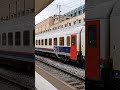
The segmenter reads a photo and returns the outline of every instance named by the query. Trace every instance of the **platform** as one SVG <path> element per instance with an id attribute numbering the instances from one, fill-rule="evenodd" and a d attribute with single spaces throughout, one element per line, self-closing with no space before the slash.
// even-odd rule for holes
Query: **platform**
<path id="1" fill-rule="evenodd" d="M 52 90 L 59 90 L 57 89 L 50 83 L 40 75 L 36 72 L 35 73 L 35 86 L 37 90 L 49 90 L 47 89 Z"/>
<path id="2" fill-rule="evenodd" d="M 75 89 L 66 83 L 55 77 L 41 68 L 39 66 L 35 65 L 35 72 L 36 70 L 35 75 L 35 86 L 37 90 L 75 90 Z"/>

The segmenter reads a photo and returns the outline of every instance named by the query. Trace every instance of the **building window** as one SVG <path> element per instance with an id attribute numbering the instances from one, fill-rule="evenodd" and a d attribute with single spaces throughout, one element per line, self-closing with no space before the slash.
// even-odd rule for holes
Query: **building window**
<path id="1" fill-rule="evenodd" d="M 54 45 L 57 45 L 57 38 L 54 38 Z"/>
<path id="2" fill-rule="evenodd" d="M 74 21 L 74 24 L 76 24 L 76 21 Z"/>
<path id="3" fill-rule="evenodd" d="M 67 24 L 65 24 L 65 27 L 67 27 Z"/>
<path id="4" fill-rule="evenodd" d="M 77 16 L 77 13 L 75 11 L 74 16 Z"/>
<path id="5" fill-rule="evenodd" d="M 67 21 L 69 18 L 66 18 Z"/>
<path id="6" fill-rule="evenodd" d="M 17 16 L 20 16 L 20 12 L 19 11 Z"/>
<path id="7" fill-rule="evenodd" d="M 71 26 L 71 23 L 69 23 L 69 26 Z"/>
<path id="8" fill-rule="evenodd" d="M 47 39 L 45 39 L 45 45 L 47 45 Z"/>
<path id="9" fill-rule="evenodd" d="M 13 33 L 11 32 L 9 33 L 8 34 L 8 45 L 13 45 Z"/>
<path id="10" fill-rule="evenodd" d="M 24 10 L 23 12 L 22 10 L 22 16 L 26 15 L 25 14 Z"/>
<path id="11" fill-rule="evenodd" d="M 63 25 L 61 25 L 61 28 L 63 28 Z"/>
<path id="12" fill-rule="evenodd" d="M 52 38 L 50 38 L 49 41 L 49 45 L 52 45 Z"/>
<path id="13" fill-rule="evenodd" d="M 26 10 L 26 15 L 29 15 L 29 10 Z"/>
<path id="14" fill-rule="evenodd" d="M 34 9 L 29 10 L 32 12 L 30 12 L 31 14 L 34 13 Z"/>
<path id="15" fill-rule="evenodd" d="M 14 13 L 14 17 L 17 17 L 16 13 L 15 15 Z"/>
<path id="16" fill-rule="evenodd" d="M 13 15 L 11 15 L 11 19 L 13 19 Z"/>
<path id="17" fill-rule="evenodd" d="M 20 45 L 21 44 L 20 40 L 21 42 L 20 32 L 15 32 L 15 45 Z"/>
<path id="18" fill-rule="evenodd" d="M 81 23 L 81 20 L 79 20 L 79 23 Z"/>
<path id="19" fill-rule="evenodd" d="M 30 32 L 28 31 L 24 31 L 23 34 L 23 45 L 30 45 Z"/>
<path id="20" fill-rule="evenodd" d="M 39 41 L 39 46 L 40 44 L 40 39 Z"/>
<path id="21" fill-rule="evenodd" d="M 3 33 L 2 36 L 2 45 L 6 45 L 6 33 Z"/>
<path id="22" fill-rule="evenodd" d="M 79 15 L 83 13 L 82 12 L 81 10 L 77 13 L 79 13 Z"/>
<path id="23" fill-rule="evenodd" d="M 60 37 L 60 46 L 64 46 L 64 37 Z"/>
<path id="24" fill-rule="evenodd" d="M 70 46 L 70 36 L 67 36 L 67 46 Z"/>
<path id="25" fill-rule="evenodd" d="M 85 9 L 83 9 L 83 13 L 85 13 Z"/>
<path id="26" fill-rule="evenodd" d="M 42 38 L 41 44 L 44 45 L 44 42 Z"/>

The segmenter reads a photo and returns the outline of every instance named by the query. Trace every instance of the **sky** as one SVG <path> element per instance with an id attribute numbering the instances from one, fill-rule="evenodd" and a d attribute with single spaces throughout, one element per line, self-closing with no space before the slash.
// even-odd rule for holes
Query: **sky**
<path id="1" fill-rule="evenodd" d="M 38 14 L 35 16 L 35 25 L 42 21 L 46 19 L 50 16 L 52 16 L 56 14 L 59 15 L 59 10 L 58 5 L 62 6 L 61 7 L 60 10 L 60 12 L 61 10 L 60 15 L 62 15 L 80 6 L 84 4 L 85 4 L 85 0 L 56 0 L 54 1 L 48 6 Z"/>

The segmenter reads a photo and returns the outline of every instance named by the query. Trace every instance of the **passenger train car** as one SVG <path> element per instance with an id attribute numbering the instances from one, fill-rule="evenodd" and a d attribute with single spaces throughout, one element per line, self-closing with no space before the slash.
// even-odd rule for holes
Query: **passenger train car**
<path id="1" fill-rule="evenodd" d="M 19 66 L 22 67 L 26 66 L 24 67 L 31 69 L 29 68 L 33 68 L 34 71 L 34 61 L 35 63 L 34 56 L 35 58 L 34 53 L 34 21 L 33 23 L 34 19 L 34 14 L 32 14 L 30 15 L 24 16 L 0 22 L 0 63 L 3 63 L 9 65 L 13 65 L 17 67 Z"/>
<path id="2" fill-rule="evenodd" d="M 66 27 L 61 29 L 53 30 L 47 32 L 36 34 L 35 37 L 36 42 L 35 47 L 36 52 L 40 53 L 38 54 L 42 53 L 51 55 L 52 54 L 56 55 L 57 57 L 63 60 L 67 61 L 71 60 L 78 63 L 83 63 L 83 62 L 85 59 L 85 26 L 83 25 L 73 25 L 75 26 Z"/>
<path id="3" fill-rule="evenodd" d="M 87 10 L 86 11 L 86 84 L 89 83 L 93 83 L 100 82 L 102 83 L 107 82 L 107 83 L 111 80 L 116 80 L 120 81 L 120 39 L 119 41 L 120 35 L 120 0 L 112 0 L 98 5 L 94 7 Z M 116 82 L 119 83 L 118 87 L 120 84 L 120 82 Z"/>

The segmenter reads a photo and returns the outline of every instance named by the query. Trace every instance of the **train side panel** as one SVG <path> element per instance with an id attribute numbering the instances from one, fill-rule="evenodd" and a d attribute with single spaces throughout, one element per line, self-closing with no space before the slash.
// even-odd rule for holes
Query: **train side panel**
<path id="1" fill-rule="evenodd" d="M 110 49 L 111 53 L 110 51 L 110 57 L 113 62 L 113 66 L 114 74 L 115 78 L 120 79 L 120 0 L 116 3 L 116 4 L 112 12 L 110 20 L 110 27 L 111 25 L 110 32 L 111 30 L 110 35 L 110 40 L 111 38 L 110 45 Z"/>

